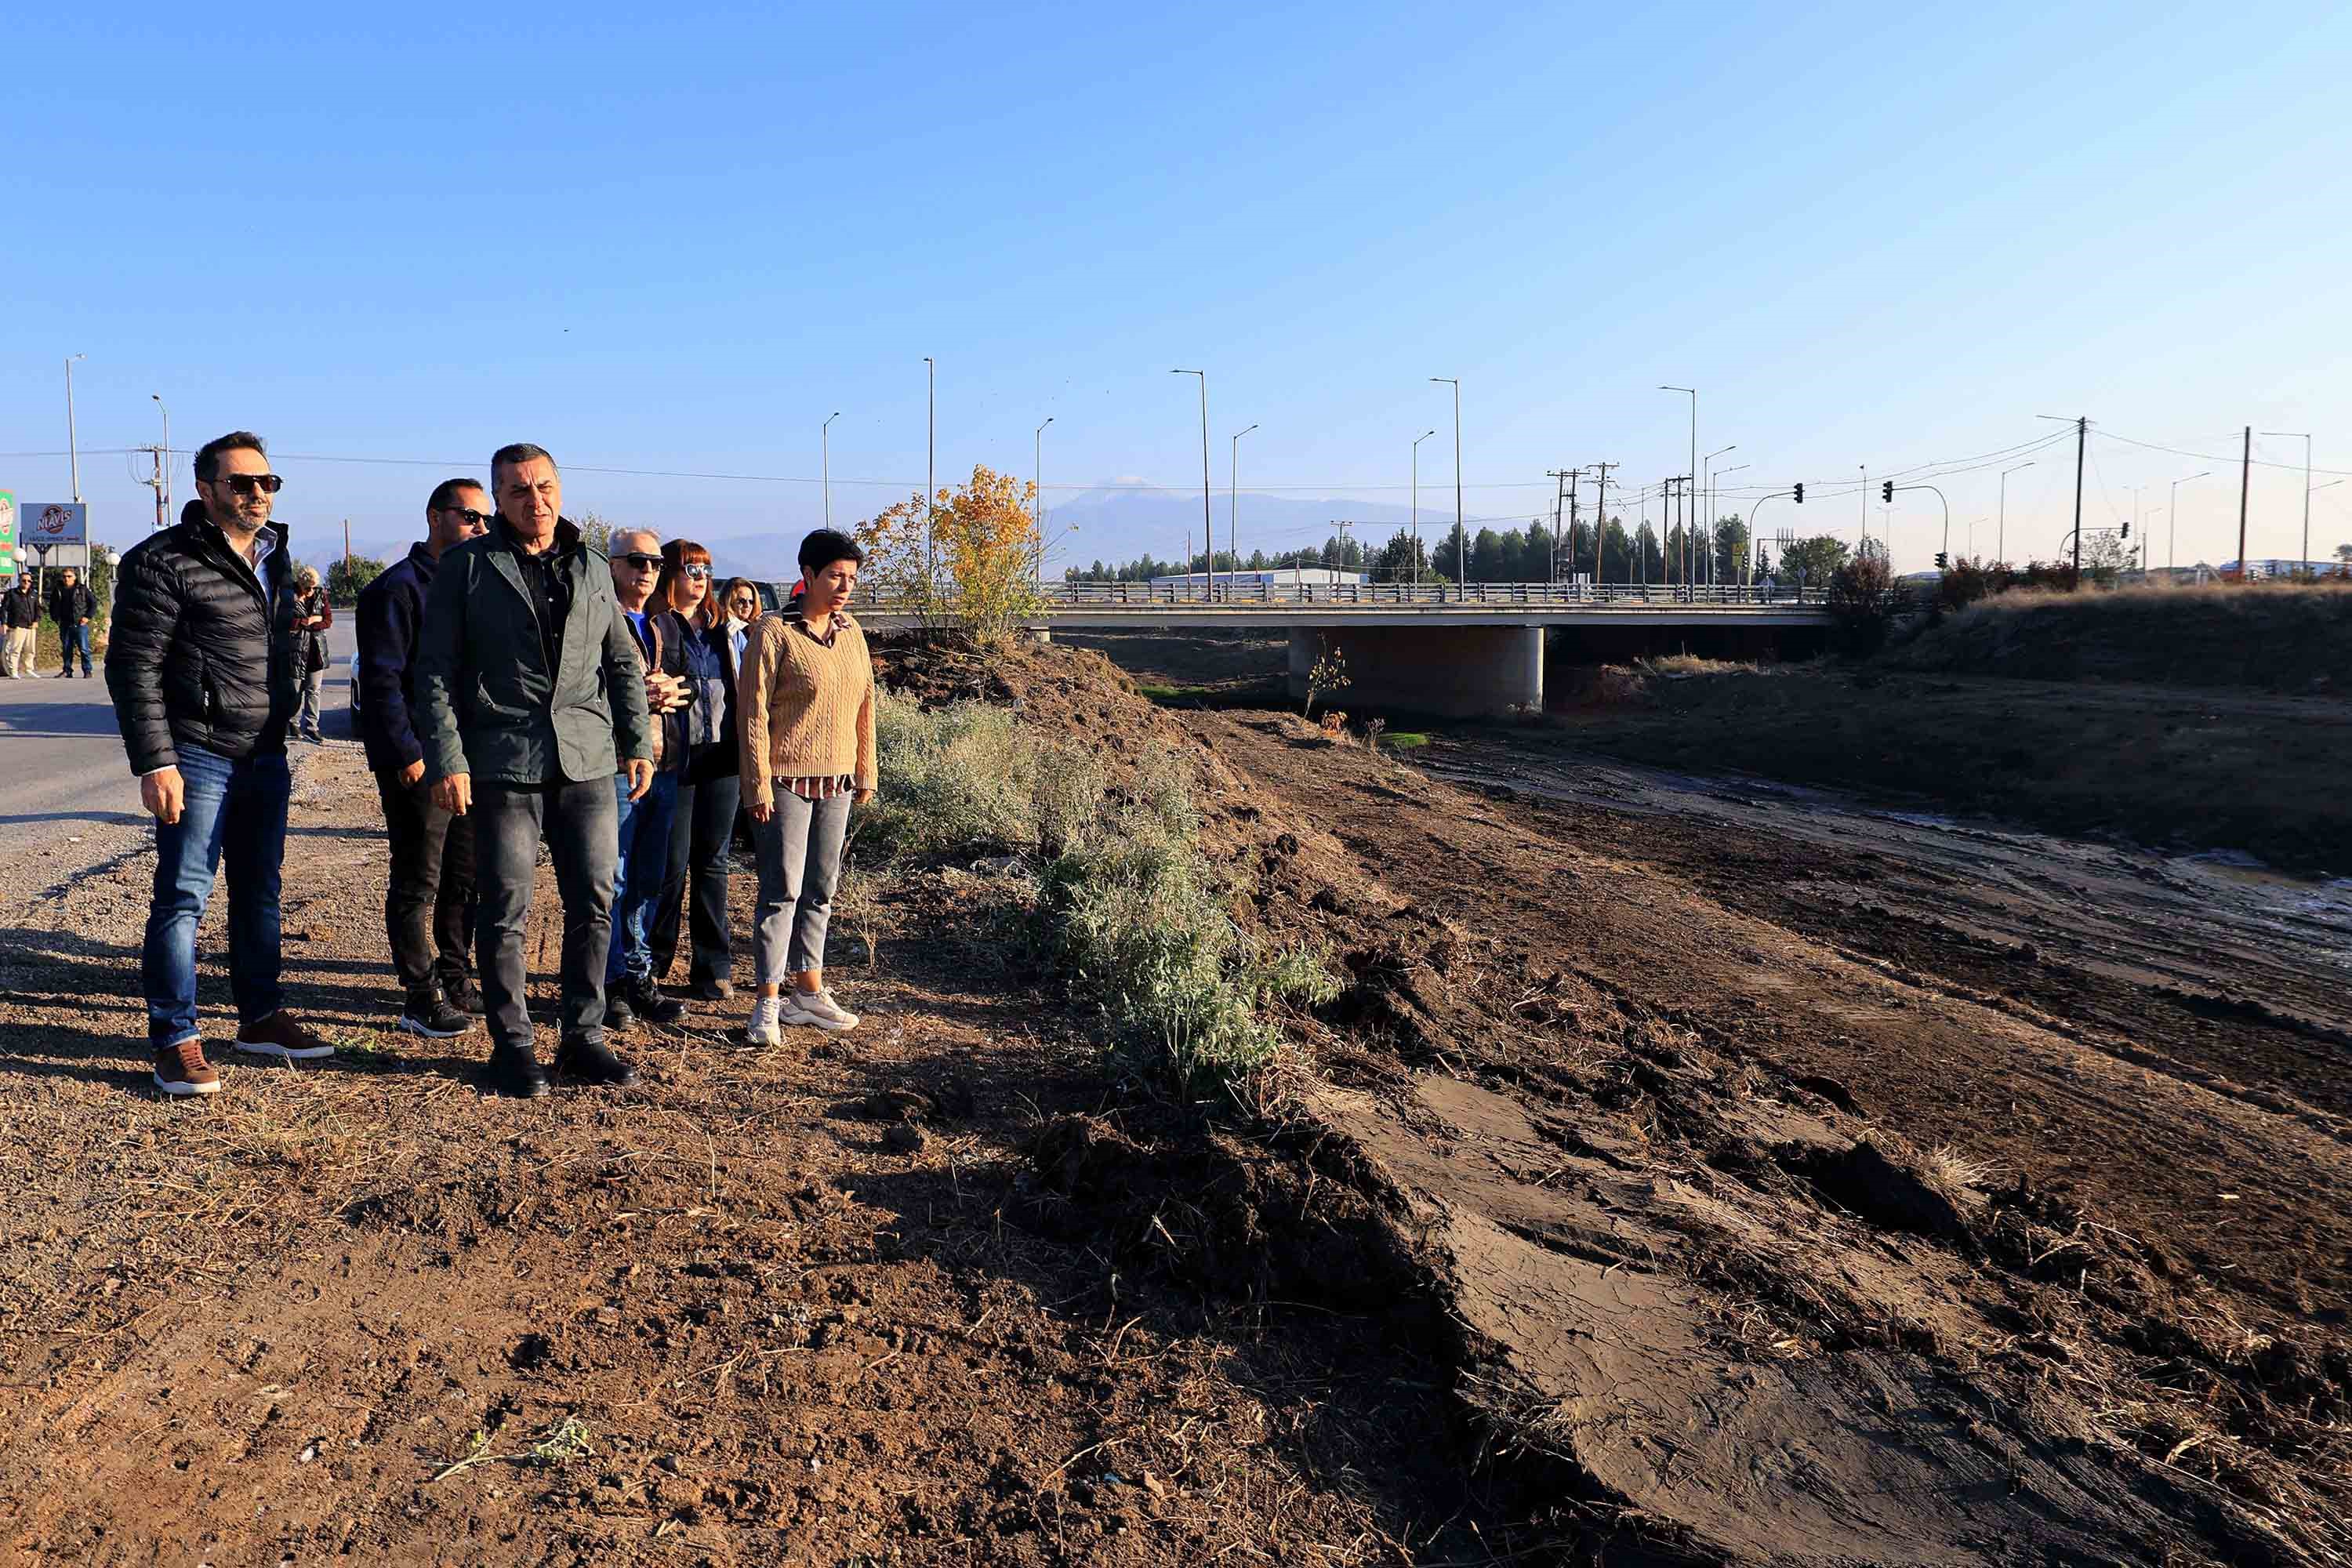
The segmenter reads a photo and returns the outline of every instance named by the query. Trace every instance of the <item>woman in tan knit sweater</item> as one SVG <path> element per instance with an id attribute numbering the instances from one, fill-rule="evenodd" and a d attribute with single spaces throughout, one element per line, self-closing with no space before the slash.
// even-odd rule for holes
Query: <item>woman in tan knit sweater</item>
<path id="1" fill-rule="evenodd" d="M 823 954 L 832 900 L 838 881 L 850 805 L 869 801 L 877 785 L 874 674 L 864 634 L 845 610 L 864 556 L 853 539 L 829 529 L 809 534 L 801 544 L 802 592 L 798 612 L 764 616 L 752 624 L 737 679 L 742 801 L 753 825 L 759 888 L 755 919 L 758 994 L 746 1032 L 751 1044 L 776 1044 L 782 1026 L 802 1025 L 838 1032 L 855 1027 L 858 1018 L 840 1006 L 824 983 Z"/>

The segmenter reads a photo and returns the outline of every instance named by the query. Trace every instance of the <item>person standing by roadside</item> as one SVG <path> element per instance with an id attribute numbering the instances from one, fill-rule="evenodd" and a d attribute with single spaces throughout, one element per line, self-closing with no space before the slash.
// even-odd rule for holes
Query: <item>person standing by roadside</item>
<path id="1" fill-rule="evenodd" d="M 139 776 L 142 805 L 157 820 L 157 861 L 142 956 L 155 1087 L 173 1097 L 217 1093 L 219 1077 L 205 1058 L 197 1019 L 195 937 L 218 869 L 226 862 L 230 986 L 239 1019 L 236 1049 L 286 1059 L 326 1058 L 334 1050 L 282 1009 L 279 889 L 291 778 L 285 744 L 299 680 L 292 561 L 285 525 L 269 520 L 281 479 L 270 471 L 261 438 L 241 430 L 208 442 L 194 454 L 196 496 L 174 527 L 151 535 L 122 556 L 105 673 L 131 771 Z"/>
<path id="2" fill-rule="evenodd" d="M 877 784 L 874 673 L 864 634 L 845 611 L 864 554 L 854 540 L 830 529 L 806 536 L 798 552 L 802 574 L 797 613 L 763 616 L 750 640 L 738 684 L 742 787 L 754 830 L 759 878 L 756 943 L 759 991 L 746 1031 L 750 1044 L 777 1044 L 780 1026 L 803 1025 L 837 1032 L 854 1028 L 859 1019 L 841 1007 L 824 984 L 824 949 L 851 805 L 870 801 Z"/>
<path id="3" fill-rule="evenodd" d="M 686 754 L 669 838 L 667 866 L 649 939 L 652 973 L 657 982 L 668 974 L 679 944 L 682 904 L 691 898 L 686 923 L 691 935 L 690 994 L 702 1000 L 722 1001 L 732 997 L 732 951 L 728 911 L 731 832 L 740 799 L 740 759 L 735 679 L 740 667 L 739 646 L 713 592 L 709 552 L 697 542 L 676 539 L 663 548 L 664 573 L 654 597 L 681 622 L 688 705 L 681 715 Z"/>
<path id="4" fill-rule="evenodd" d="M 628 625 L 615 605 L 604 559 L 561 513 L 562 483 L 554 460 L 541 447 L 517 443 L 494 453 L 490 471 L 497 518 L 487 533 L 446 551 L 427 593 L 417 660 L 415 709 L 434 802 L 454 816 L 473 816 L 478 901 L 477 957 L 492 1041 L 492 1083 L 500 1092 L 535 1099 L 548 1093 L 526 1007 L 524 938 L 541 836 L 548 841 L 563 909 L 561 1032 L 554 1064 L 558 1074 L 623 1088 L 636 1081 L 635 1069 L 606 1049 L 604 966 L 610 943 L 616 838 L 616 795 L 642 797 L 653 778 L 644 673 Z M 625 769 L 627 788 L 616 793 L 614 773 Z"/>
<path id="5" fill-rule="evenodd" d="M 61 651 L 62 677 L 70 678 L 76 651 L 79 653 L 82 676 L 87 679 L 92 674 L 90 624 L 97 611 L 93 592 L 79 581 L 77 570 L 69 567 L 62 570 L 59 585 L 54 592 L 50 603 L 50 613 L 58 628 Z"/>
<path id="6" fill-rule="evenodd" d="M 663 564 L 658 534 L 651 529 L 618 529 L 612 534 L 610 564 L 614 595 L 646 668 L 646 700 L 652 721 L 654 772 L 650 788 L 632 792 L 628 779 L 617 779 L 618 858 L 611 942 L 605 975 L 609 1019 L 620 1027 L 636 1021 L 672 1024 L 684 1015 L 683 1004 L 662 995 L 654 973 L 649 941 L 656 899 L 662 887 L 686 755 L 686 626 L 654 595 Z"/>
<path id="7" fill-rule="evenodd" d="M 294 727 L 295 734 L 317 744 L 324 742 L 320 724 L 320 707 L 327 663 L 326 632 L 333 624 L 332 609 L 316 569 L 305 564 L 296 572 L 297 611 L 295 623 L 299 637 L 301 698 Z"/>
<path id="8" fill-rule="evenodd" d="M 0 595 L 0 627 L 5 627 L 5 650 L 0 650 L 0 677 L 14 679 L 35 679 L 34 651 L 41 609 L 38 594 L 29 575 L 19 574 L 5 595 Z"/>
<path id="9" fill-rule="evenodd" d="M 415 657 L 427 591 L 447 550 L 484 533 L 491 516 L 489 498 L 477 482 L 459 477 L 436 485 L 426 503 L 427 537 L 360 592 L 357 605 L 361 734 L 384 810 L 391 864 L 384 909 L 389 947 L 404 992 L 398 1029 L 432 1039 L 467 1033 L 482 1008 L 472 977 L 471 946 L 477 915 L 473 823 L 436 805 L 425 781 L 425 755 L 415 708 Z"/>

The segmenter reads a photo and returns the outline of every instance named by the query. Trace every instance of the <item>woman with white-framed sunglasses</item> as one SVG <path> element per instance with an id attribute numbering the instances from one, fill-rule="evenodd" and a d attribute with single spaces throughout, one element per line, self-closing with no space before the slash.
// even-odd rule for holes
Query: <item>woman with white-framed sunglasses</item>
<path id="1" fill-rule="evenodd" d="M 731 834 L 740 796 L 736 687 L 738 647 L 717 594 L 709 552 L 690 539 L 667 542 L 654 601 L 674 612 L 689 632 L 684 647 L 689 702 L 685 711 L 687 754 L 670 834 L 666 874 L 655 910 L 648 942 L 656 980 L 666 978 L 679 946 L 682 903 L 689 908 L 684 922 L 692 945 L 686 995 L 718 1002 L 732 996 L 732 949 L 728 910 Z"/>

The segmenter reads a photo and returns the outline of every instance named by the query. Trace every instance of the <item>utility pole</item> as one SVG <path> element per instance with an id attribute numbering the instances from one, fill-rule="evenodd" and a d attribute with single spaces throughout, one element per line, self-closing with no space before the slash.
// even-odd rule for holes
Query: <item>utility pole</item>
<path id="1" fill-rule="evenodd" d="M 154 476 L 150 481 L 156 493 L 155 530 L 160 531 L 169 525 L 169 467 L 168 409 L 158 395 L 151 395 L 151 399 L 158 404 L 163 422 L 163 443 L 152 449 L 154 459 Z"/>
<path id="2" fill-rule="evenodd" d="M 1237 540 L 1238 445 L 1240 438 L 1257 428 L 1258 425 L 1255 423 L 1232 437 L 1232 464 L 1229 473 L 1229 548 L 1232 558 L 1228 586 L 1230 590 L 1241 566 Z"/>
<path id="3" fill-rule="evenodd" d="M 1335 520 L 1333 525 L 1338 531 L 1339 544 L 1339 563 L 1335 571 L 1335 584 L 1337 572 L 1345 572 L 1348 568 L 1348 530 L 1354 525 L 1351 520 Z"/>
<path id="4" fill-rule="evenodd" d="M 2081 586 L 2081 521 L 2084 471 L 2087 437 L 2087 416 L 2077 416 L 2078 442 L 2077 468 L 2074 513 L 2073 584 L 2077 592 Z"/>
<path id="5" fill-rule="evenodd" d="M 2251 425 L 2244 431 L 2242 461 L 2242 486 L 2240 523 L 2238 547 L 2239 578 L 2241 582 L 2248 581 L 2248 564 L 2246 548 L 2247 516 L 2251 466 Z"/>
<path id="6" fill-rule="evenodd" d="M 1567 509 L 1564 526 L 1565 536 L 1570 542 L 1570 562 L 1571 577 L 1575 562 L 1573 548 L 1573 531 L 1576 525 L 1579 508 L 1578 489 L 1580 475 L 1580 470 L 1570 470 L 1568 475 Z"/>
<path id="7" fill-rule="evenodd" d="M 1033 489 L 1034 492 L 1033 502 L 1033 521 L 1037 538 L 1036 553 L 1036 590 L 1042 595 L 1043 569 L 1045 544 L 1045 516 L 1042 482 L 1042 431 L 1054 422 L 1054 416 L 1050 416 L 1033 431 Z"/>
<path id="8" fill-rule="evenodd" d="M 1559 582 L 1559 556 L 1565 523 L 1568 489 L 1571 470 L 1546 470 L 1546 475 L 1556 479 L 1556 490 L 1553 533 L 1548 579 L 1553 583 Z"/>
<path id="9" fill-rule="evenodd" d="M 1596 491 L 1593 586 L 1597 592 L 1602 584 L 1602 537 L 1605 525 L 1607 478 L 1609 468 L 1622 465 L 1607 462 L 1597 462 L 1592 466 L 1596 474 Z"/>

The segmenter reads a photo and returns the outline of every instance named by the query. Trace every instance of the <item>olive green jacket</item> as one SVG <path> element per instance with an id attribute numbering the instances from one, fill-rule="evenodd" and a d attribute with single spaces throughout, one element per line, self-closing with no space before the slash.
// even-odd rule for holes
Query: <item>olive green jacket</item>
<path id="1" fill-rule="evenodd" d="M 415 708 L 429 781 L 470 772 L 476 784 L 583 781 L 614 776 L 623 759 L 651 759 L 652 746 L 642 661 L 626 620 L 617 607 L 605 553 L 585 543 L 574 524 L 560 520 L 546 558 L 569 590 L 558 670 L 548 670 L 540 616 L 500 525 L 445 552 L 426 597 L 417 654 Z"/>

